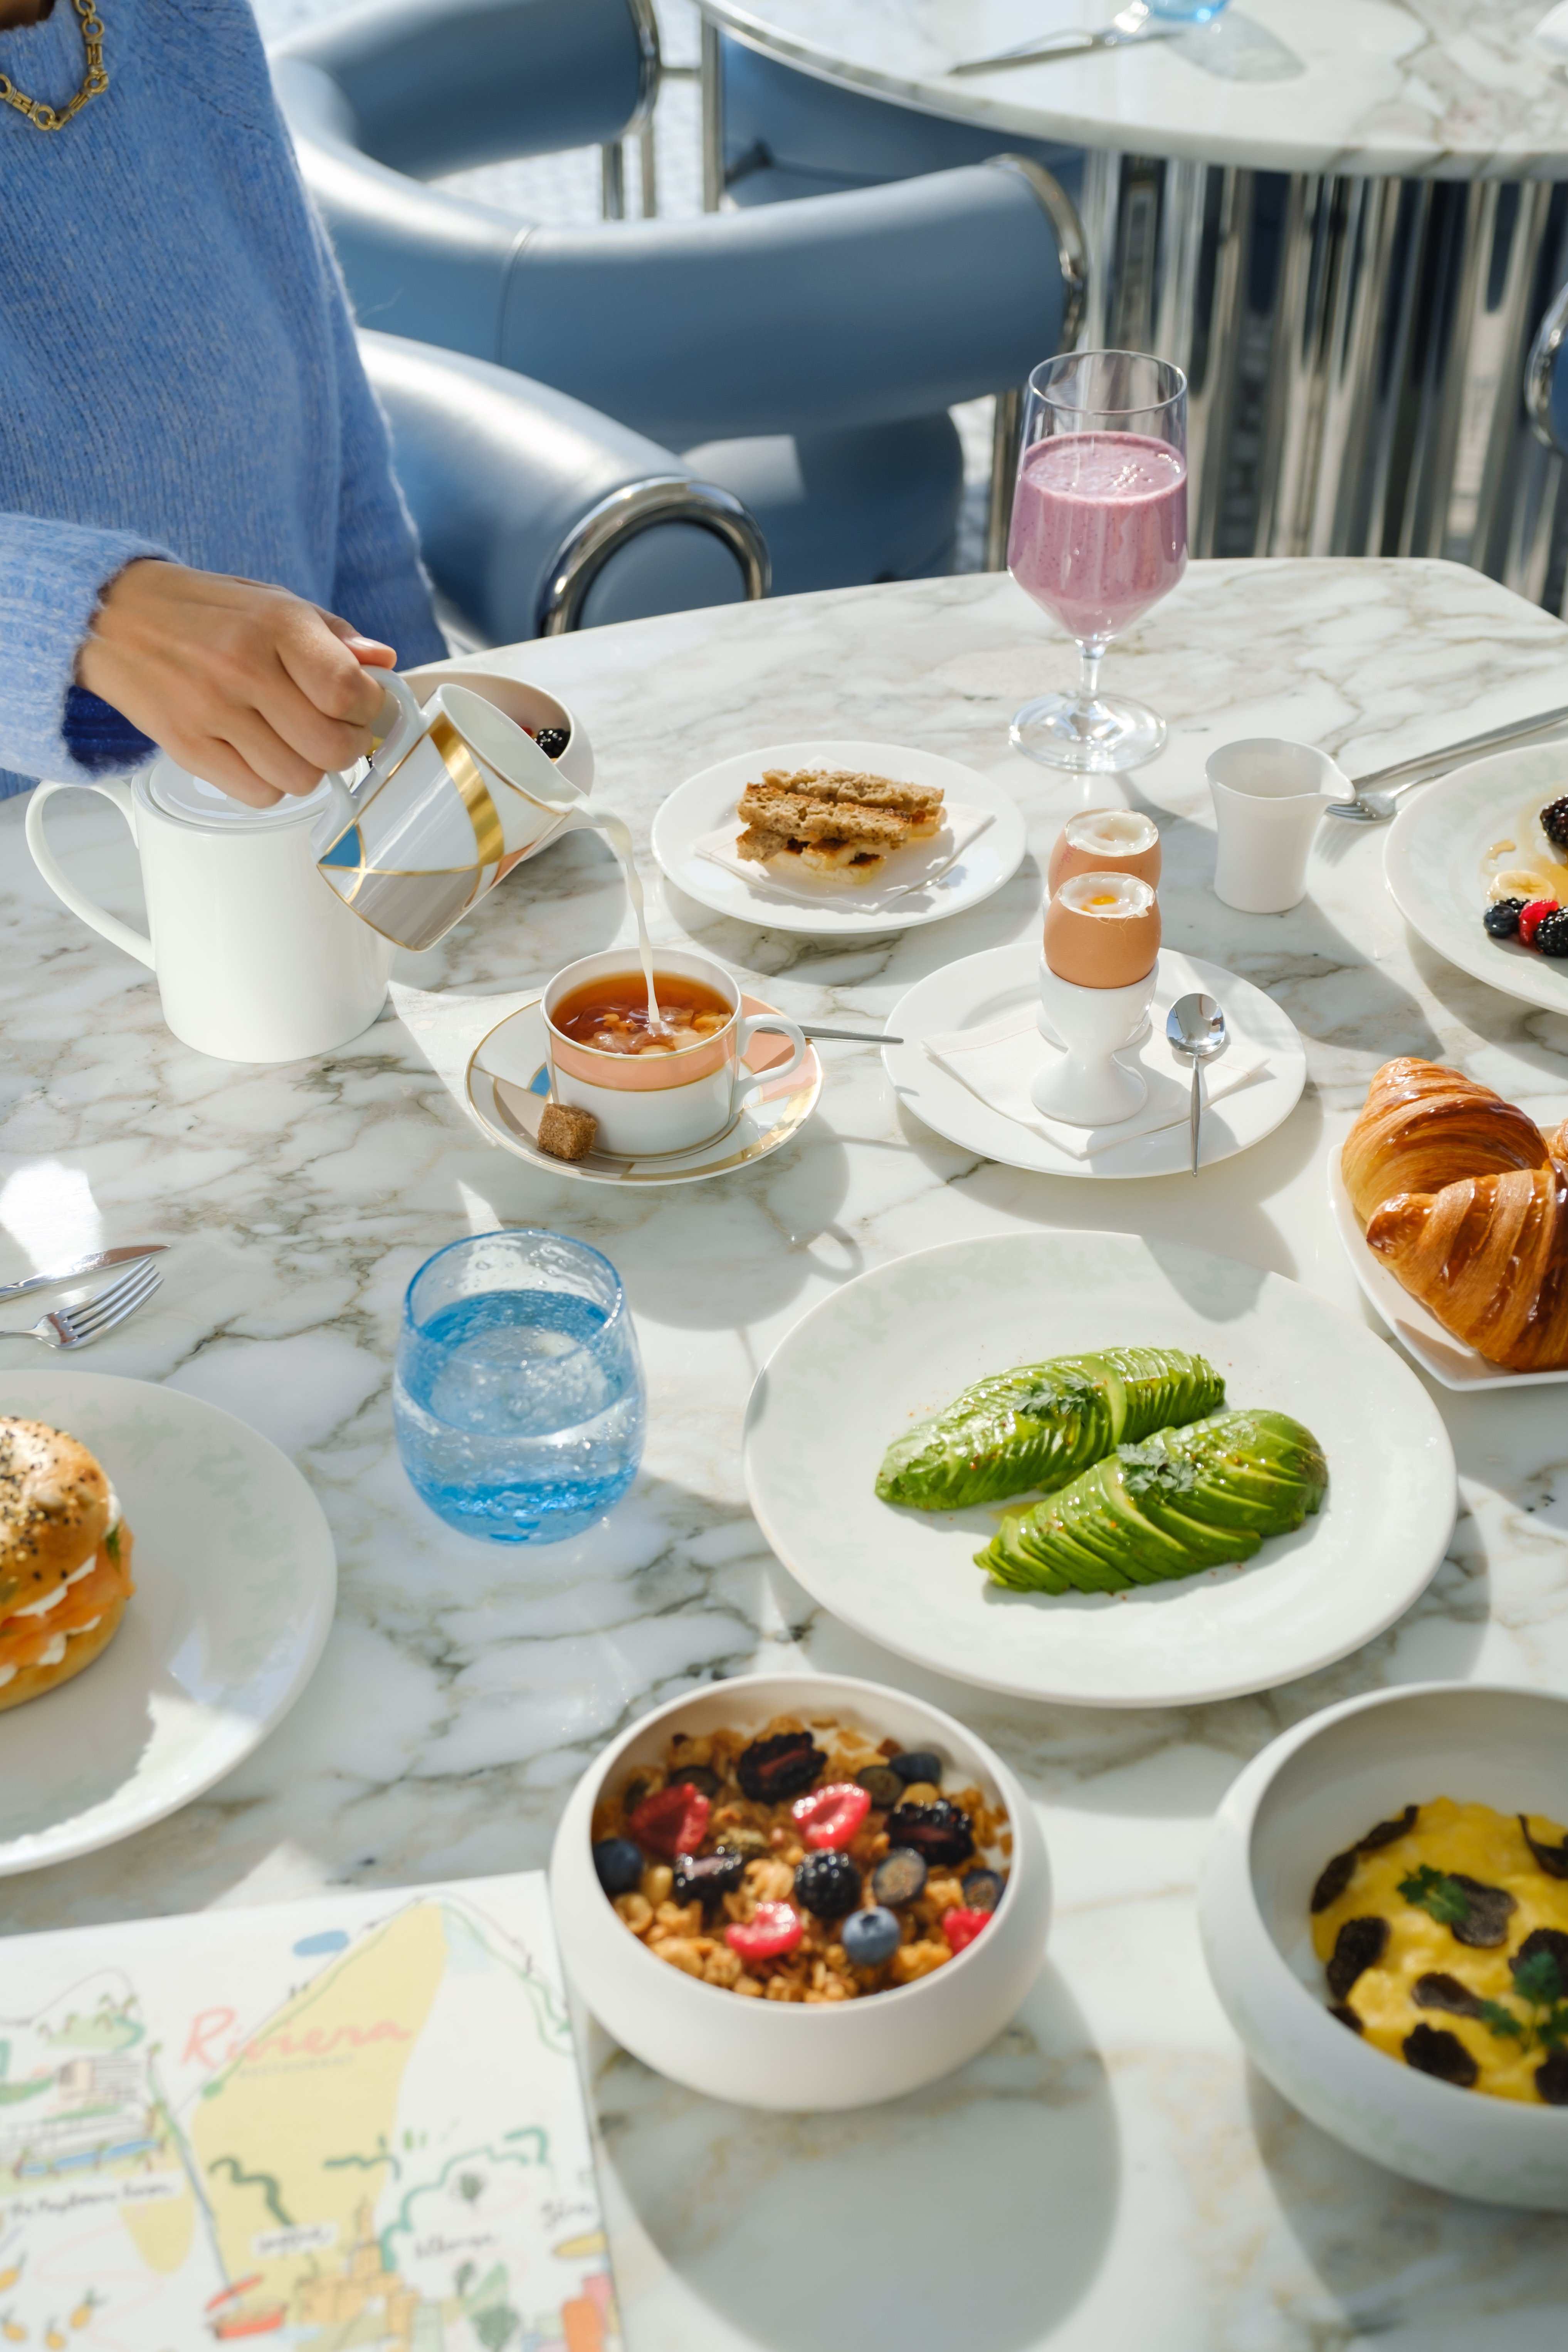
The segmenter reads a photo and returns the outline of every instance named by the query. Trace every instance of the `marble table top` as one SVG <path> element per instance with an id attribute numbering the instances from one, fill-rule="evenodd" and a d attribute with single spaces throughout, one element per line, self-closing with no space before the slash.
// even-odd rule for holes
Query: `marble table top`
<path id="1" fill-rule="evenodd" d="M 648 2074 L 593 2031 L 585 2042 L 630 2352 L 1341 2352 L 1341 2347 L 1546 2352 L 1568 2304 L 1568 2221 L 1456 2203 L 1356 2160 L 1297 2116 L 1246 2065 L 1206 1982 L 1194 1921 L 1193 1890 L 1215 1805 L 1243 1763 L 1281 1727 L 1341 1696 L 1431 1675 L 1568 1682 L 1568 1501 L 1562 1389 L 1438 1397 L 1459 1461 L 1464 1504 L 1447 1559 L 1425 1599 L 1366 1652 L 1275 1693 L 1186 1712 L 1106 1713 L 1026 1705 L 923 1675 L 836 1625 L 771 1558 L 744 1502 L 738 1439 L 752 1376 L 802 1311 L 862 1269 L 955 1235 L 1129 1224 L 1275 1269 L 1363 1314 L 1328 1218 L 1323 1173 L 1376 1063 L 1399 1051 L 1455 1060 L 1548 1120 L 1568 1109 L 1568 1021 L 1491 992 L 1411 939 L 1381 886 L 1382 837 L 1344 829 L 1315 853 L 1308 900 L 1289 917 L 1235 915 L 1214 899 L 1205 754 L 1226 737 L 1279 731 L 1333 748 L 1354 773 L 1568 698 L 1568 628 L 1471 571 L 1436 562 L 1205 563 L 1109 657 L 1109 676 L 1167 713 L 1170 748 L 1133 782 L 1165 830 L 1167 935 L 1268 989 L 1306 1037 L 1308 1093 L 1280 1131 L 1205 1175 L 1101 1187 L 979 1162 L 901 1117 L 874 1051 L 826 1045 L 822 1107 L 800 1141 L 765 1163 L 687 1192 L 626 1193 L 542 1176 L 482 1140 L 421 1045 L 419 993 L 336 1055 L 284 1070 L 224 1066 L 177 1045 L 162 1025 L 153 978 L 60 909 L 26 859 L 19 803 L 0 812 L 0 1281 L 104 1240 L 169 1239 L 160 1297 L 83 1360 L 210 1397 L 272 1436 L 301 1466 L 328 1510 L 342 1570 L 338 1619 L 321 1671 L 294 1712 L 241 1769 L 180 1813 L 101 1854 L 3 1883 L 5 1932 L 279 1898 L 326 1885 L 391 1886 L 541 1864 L 567 1788 L 612 1732 L 697 1679 L 798 1661 L 891 1680 L 952 1709 L 1007 1756 L 1038 1804 L 1059 1897 L 1047 1965 L 1012 2028 L 963 2073 L 885 2111 L 774 2119 L 706 2102 Z M 791 1012 L 876 1023 L 918 974 L 1033 929 L 1045 852 L 1081 791 L 1007 751 L 1007 714 L 1075 657 L 1005 575 L 855 590 L 609 628 L 489 656 L 566 694 L 595 739 L 603 793 L 643 842 L 660 795 L 722 753 L 816 730 L 918 743 L 974 763 L 1018 795 L 1033 853 L 1006 891 L 971 914 L 895 940 L 826 947 L 716 918 L 653 882 L 655 938 L 699 940 Z M 604 1248 L 626 1276 L 651 1381 L 647 1459 L 633 1495 L 589 1538 L 537 1552 L 490 1549 L 444 1529 L 410 1493 L 393 1447 L 387 1386 L 398 1297 L 414 1267 L 447 1239 L 504 1222 L 552 1223 Z M 526 865 L 407 980 L 464 998 L 513 991 L 631 931 L 616 867 L 597 839 L 576 835 Z M 87 794 L 50 808 L 63 860 L 121 914 L 141 912 L 131 844 L 112 809 Z M 0 1367 L 44 1360 L 6 1338 Z"/>
<path id="2" fill-rule="evenodd" d="M 1169 38 L 954 79 L 951 67 L 1058 30 L 1110 25 L 1116 0 L 699 0 L 704 15 L 776 57 L 835 81 L 1001 132 L 1123 152 L 1293 173 L 1513 179 L 1568 177 L 1568 73 L 1528 38 L 1546 12 L 1540 0 L 1237 0 L 1220 19 Z"/>

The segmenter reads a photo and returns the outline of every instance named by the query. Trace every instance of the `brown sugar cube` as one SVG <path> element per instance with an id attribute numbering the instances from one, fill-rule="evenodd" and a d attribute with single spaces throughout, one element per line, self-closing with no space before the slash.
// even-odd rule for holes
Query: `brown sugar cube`
<path id="1" fill-rule="evenodd" d="M 595 1115 L 582 1108 L 550 1101 L 542 1110 L 537 1140 L 541 1152 L 568 1162 L 583 1159 L 594 1146 L 598 1123 Z"/>

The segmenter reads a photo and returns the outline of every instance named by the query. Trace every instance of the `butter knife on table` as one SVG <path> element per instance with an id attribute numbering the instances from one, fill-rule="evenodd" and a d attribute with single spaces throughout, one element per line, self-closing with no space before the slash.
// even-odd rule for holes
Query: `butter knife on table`
<path id="1" fill-rule="evenodd" d="M 169 1245 L 159 1244 L 146 1244 L 119 1247 L 86 1255 L 67 1265 L 37 1274 L 26 1279 L 0 1286 L 0 1303 L 46 1287 L 54 1286 L 110 1266 L 162 1253 Z"/>

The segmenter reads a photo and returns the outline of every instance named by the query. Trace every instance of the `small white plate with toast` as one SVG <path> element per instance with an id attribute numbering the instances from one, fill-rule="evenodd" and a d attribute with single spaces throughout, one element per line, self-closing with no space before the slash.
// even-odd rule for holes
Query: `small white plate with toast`
<path id="1" fill-rule="evenodd" d="M 1527 1388 L 1568 1381 L 1568 1369 L 1515 1373 L 1491 1362 L 1445 1328 L 1433 1314 L 1406 1290 L 1388 1266 L 1367 1244 L 1363 1229 L 1351 1200 L 1337 1149 L 1329 1157 L 1328 1185 L 1330 1206 L 1342 1244 L 1362 1291 L 1381 1321 L 1419 1365 L 1445 1388 L 1465 1393 L 1491 1389 Z"/>
<path id="2" fill-rule="evenodd" d="M 766 746 L 727 757 L 684 782 L 662 803 L 652 826 L 652 851 L 665 876 L 687 896 L 713 910 L 759 928 L 829 938 L 861 938 L 915 929 L 962 912 L 984 901 L 1011 878 L 1024 857 L 1027 839 L 1023 815 L 1008 793 L 979 772 L 938 753 L 884 742 L 822 738 Z M 702 845 L 723 828 L 745 829 L 736 813 L 742 793 L 768 771 L 796 772 L 810 769 L 833 769 L 882 775 L 898 783 L 942 789 L 946 803 L 985 820 L 948 861 L 921 887 L 891 889 L 875 875 L 868 882 L 810 876 L 792 866 L 786 881 L 762 863 L 744 875 L 706 855 Z"/>

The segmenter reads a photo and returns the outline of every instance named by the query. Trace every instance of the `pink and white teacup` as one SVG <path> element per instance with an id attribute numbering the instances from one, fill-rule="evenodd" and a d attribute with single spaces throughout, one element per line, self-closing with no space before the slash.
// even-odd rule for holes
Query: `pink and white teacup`
<path id="1" fill-rule="evenodd" d="M 644 1055 L 605 1051 L 563 1034 L 551 1018 L 555 1008 L 592 981 L 623 975 L 637 964 L 637 950 L 623 947 L 577 960 L 554 975 L 543 996 L 552 1088 L 559 1102 L 591 1111 L 598 1121 L 597 1148 L 616 1155 L 637 1158 L 684 1151 L 718 1139 L 732 1126 L 753 1091 L 790 1075 L 802 1065 L 809 1050 L 798 1024 L 779 1013 L 742 1013 L 741 989 L 721 964 L 688 950 L 657 949 L 653 957 L 656 990 L 660 973 L 691 980 L 714 992 L 730 1009 L 723 1026 L 679 1050 Z M 794 1048 L 791 1058 L 754 1073 L 743 1058 L 754 1035 L 779 1033 Z"/>

